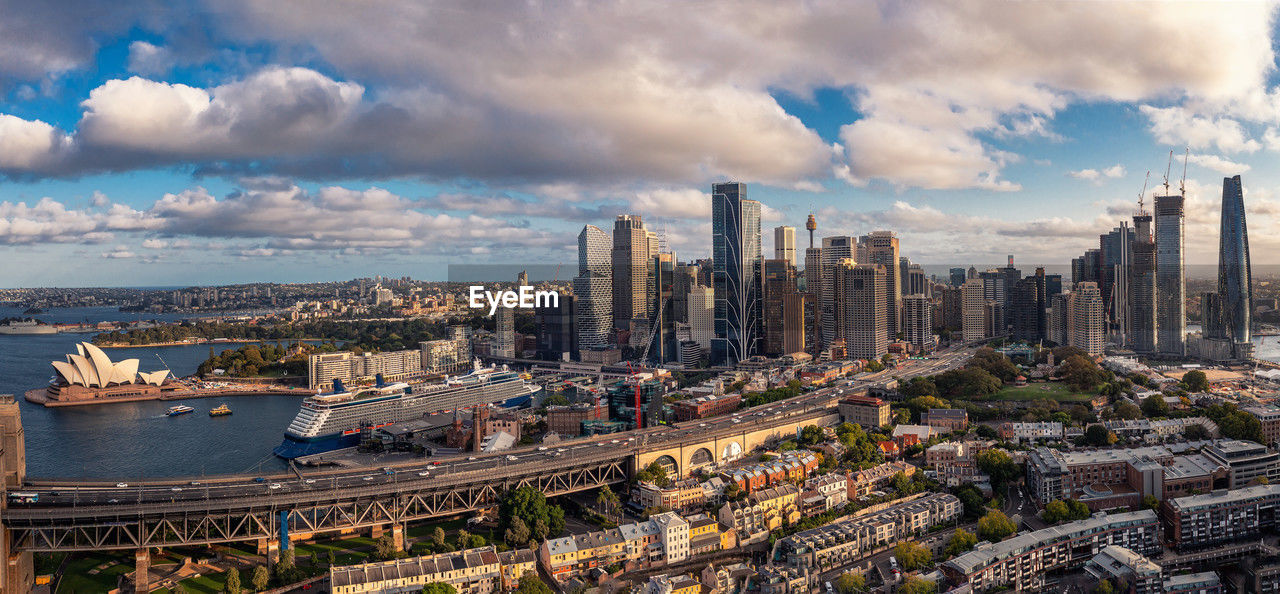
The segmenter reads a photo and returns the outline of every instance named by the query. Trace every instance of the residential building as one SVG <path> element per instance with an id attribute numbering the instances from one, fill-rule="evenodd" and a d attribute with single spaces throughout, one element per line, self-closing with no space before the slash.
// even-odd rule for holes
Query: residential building
<path id="1" fill-rule="evenodd" d="M 657 247 L 656 235 L 646 229 L 641 216 L 623 214 L 616 217 L 613 231 L 611 257 L 613 327 L 618 328 L 628 328 L 633 318 L 649 319 L 650 289 L 652 283 L 652 259 Z"/>
<path id="2" fill-rule="evenodd" d="M 661 487 L 649 482 L 639 482 L 633 490 L 633 499 L 640 509 L 655 508 L 661 506 L 677 512 L 686 513 L 701 509 L 706 501 L 706 494 L 704 489 L 696 479 L 682 479 L 671 483 L 666 487 Z"/>
<path id="3" fill-rule="evenodd" d="M 1005 422 L 999 428 L 999 432 L 1002 439 L 1018 442 L 1042 440 L 1059 440 L 1063 438 L 1064 430 L 1062 422 Z"/>
<path id="4" fill-rule="evenodd" d="M 714 314 L 715 302 L 713 289 L 708 286 L 695 285 L 690 289 L 687 306 L 691 340 L 698 344 L 703 353 L 710 353 L 712 341 L 715 335 Z"/>
<path id="5" fill-rule="evenodd" d="M 1250 329 L 1252 310 L 1252 283 L 1248 236 L 1241 178 L 1237 176 L 1224 178 L 1222 195 L 1218 279 L 1218 294 L 1221 300 L 1220 328 L 1206 328 L 1206 335 L 1228 339 L 1233 345 L 1250 343 L 1251 337 Z"/>
<path id="6" fill-rule="evenodd" d="M 885 276 L 884 285 L 884 303 L 879 305 L 887 324 L 884 330 L 885 340 L 895 340 L 900 331 L 903 288 L 904 278 L 900 271 L 899 241 L 892 231 L 874 231 L 860 239 L 860 244 L 865 244 L 866 258 L 858 258 L 858 262 L 873 265 L 879 265 L 883 268 Z"/>
<path id="7" fill-rule="evenodd" d="M 1079 282 L 1068 297 L 1069 319 L 1069 345 L 1080 349 L 1091 355 L 1101 355 L 1105 346 L 1106 326 L 1103 302 L 1100 290 L 1095 282 Z"/>
<path id="8" fill-rule="evenodd" d="M 763 342 L 762 353 L 770 357 L 777 357 L 792 351 L 785 351 L 785 333 L 788 314 L 786 310 L 786 296 L 797 294 L 795 270 L 789 260 L 777 259 L 764 260 L 763 291 Z"/>
<path id="9" fill-rule="evenodd" d="M 1224 489 L 1164 501 L 1162 514 L 1166 523 L 1166 536 L 1170 545 L 1180 550 L 1193 549 L 1256 537 L 1264 530 L 1272 530 L 1276 527 L 1277 507 L 1280 502 L 1280 485 L 1267 484 L 1228 490 Z"/>
<path id="10" fill-rule="evenodd" d="M 1122 583 L 1128 585 L 1128 591 L 1132 594 L 1163 594 L 1163 572 L 1161 567 L 1146 557 L 1122 546 L 1108 545 L 1085 564 L 1085 571 L 1098 580 L 1109 580 L 1114 584 Z"/>
<path id="11" fill-rule="evenodd" d="M 578 237 L 578 274 L 572 281 L 573 286 L 577 336 L 579 348 L 600 349 L 607 347 L 610 342 L 610 331 L 613 327 L 612 309 L 613 305 L 612 278 L 612 241 L 608 234 L 593 225 L 585 225 Z"/>
<path id="12" fill-rule="evenodd" d="M 923 493 L 904 500 L 879 505 L 819 527 L 789 536 L 779 541 L 776 550 L 787 567 L 822 572 L 846 566 L 860 560 L 874 550 L 924 534 L 932 527 L 957 521 L 963 515 L 963 506 L 956 496 L 946 493 Z"/>
<path id="13" fill-rule="evenodd" d="M 840 266 L 841 277 L 838 281 L 843 289 L 839 296 L 842 300 L 844 328 L 841 333 L 845 341 L 848 357 L 865 360 L 877 360 L 886 354 L 890 333 L 897 325 L 890 323 L 889 315 L 891 308 L 896 319 L 899 300 L 891 307 L 885 266 L 878 264 L 852 265 L 852 260 L 844 260 Z"/>
<path id="14" fill-rule="evenodd" d="M 1156 350 L 1158 354 L 1171 357 L 1184 357 L 1186 350 L 1185 338 L 1186 330 L 1184 250 L 1184 195 L 1156 195 L 1155 200 L 1156 290 Z"/>
<path id="15" fill-rule="evenodd" d="M 1241 409 L 1257 418 L 1260 424 L 1262 435 L 1266 445 L 1273 446 L 1280 442 L 1280 408 L 1271 403 L 1267 405 L 1257 405 L 1240 407 Z"/>
<path id="16" fill-rule="evenodd" d="M 810 479 L 805 483 L 807 488 L 813 490 L 822 498 L 822 512 L 844 506 L 847 502 L 848 498 L 847 476 L 840 472 L 818 476 Z"/>
<path id="17" fill-rule="evenodd" d="M 667 564 L 674 564 L 682 562 L 691 555 L 690 542 L 689 522 L 674 512 L 668 512 L 652 516 L 650 520 L 659 527 L 659 540 L 662 544 Z"/>
<path id="18" fill-rule="evenodd" d="M 686 421 L 707 418 L 731 413 L 737 410 L 741 405 L 742 399 L 740 394 L 736 393 L 727 394 L 700 396 L 674 402 L 671 407 L 678 421 Z"/>
<path id="19" fill-rule="evenodd" d="M 901 461 L 895 462 L 886 462 L 871 468 L 849 472 L 846 482 L 847 488 L 847 499 L 853 499 L 868 495 L 872 492 L 880 489 L 889 483 L 896 475 L 900 473 L 909 478 L 913 476 L 918 469 L 912 464 Z"/>
<path id="20" fill-rule="evenodd" d="M 963 431 L 967 429 L 969 424 L 967 412 L 963 409 L 943 409 L 931 408 L 921 414 L 921 423 L 934 427 L 940 430 L 944 433 Z"/>
<path id="21" fill-rule="evenodd" d="M 503 559 L 493 546 L 455 552 L 355 565 L 329 567 L 329 583 L 332 594 L 384 594 L 420 592 L 425 585 L 438 582 L 451 585 L 461 594 L 490 594 L 496 592 L 495 583 L 501 583 L 506 574 L 522 568 L 525 564 L 523 556 L 506 556 L 510 566 L 503 566 Z"/>
<path id="22" fill-rule="evenodd" d="M 575 437 L 582 434 L 582 424 L 587 421 L 600 420 L 608 420 L 608 407 L 600 404 L 581 403 L 570 405 L 555 405 L 547 407 L 546 415 L 548 432 L 557 434 L 563 437 Z"/>
<path id="23" fill-rule="evenodd" d="M 1208 447 L 1203 448 L 1201 454 L 1177 455 L 1167 446 L 1147 447 L 1063 452 L 1049 448 L 1039 448 L 1028 453 L 1026 465 L 1028 493 L 1042 505 L 1058 499 L 1076 499 L 1095 509 L 1109 509 L 1114 507 L 1139 505 L 1144 496 L 1151 495 L 1162 501 L 1195 492 L 1203 492 L 1228 486 L 1230 474 L 1228 466 L 1206 454 Z M 1230 440 L 1220 440 L 1221 447 L 1228 450 L 1234 448 Z"/>
<path id="24" fill-rule="evenodd" d="M 1157 272 L 1156 257 L 1156 246 L 1152 232 L 1152 215 L 1141 207 L 1141 203 L 1133 218 L 1134 222 L 1129 275 L 1129 323 L 1128 346 L 1138 353 L 1149 354 L 1155 352 L 1157 331 L 1156 282 Z"/>
<path id="25" fill-rule="evenodd" d="M 965 344 L 973 344 L 983 341 L 987 336 L 987 316 L 986 309 L 987 301 L 984 295 L 984 287 L 981 279 L 969 279 L 961 289 L 962 327 L 962 339 Z"/>
<path id="26" fill-rule="evenodd" d="M 1266 446 L 1249 441 L 1237 440 L 1217 440 L 1202 450 L 1203 454 L 1210 459 L 1230 469 L 1230 481 L 1227 488 L 1236 489 L 1250 485 L 1263 478 L 1272 483 L 1280 482 L 1280 453 L 1273 452 Z"/>
<path id="27" fill-rule="evenodd" d="M 335 379 L 347 384 L 370 382 L 379 374 L 388 382 L 403 380 L 423 374 L 423 352 L 419 350 L 404 350 L 390 352 L 357 354 L 346 352 L 311 354 L 308 359 L 308 373 L 309 387 L 313 390 L 330 388 Z"/>
<path id="28" fill-rule="evenodd" d="M 913 294 L 902 297 L 901 324 L 902 339 L 908 343 L 916 353 L 927 353 L 932 352 L 935 346 L 933 331 L 933 305 L 930 299 L 922 294 Z"/>
<path id="29" fill-rule="evenodd" d="M 768 534 L 786 524 L 793 524 L 801 518 L 798 502 L 799 490 L 795 485 L 785 483 L 753 492 L 743 501 L 725 503 L 718 512 L 718 519 L 722 524 L 732 527 L 744 542 L 754 542 L 767 538 Z"/>
<path id="30" fill-rule="evenodd" d="M 854 423 L 867 428 L 878 428 L 889 424 L 890 414 L 890 406 L 888 402 L 875 397 L 863 395 L 852 395 L 841 398 L 838 404 L 841 417 L 844 421 Z"/>
<path id="31" fill-rule="evenodd" d="M 1096 552 L 1110 545 L 1122 546 L 1144 556 L 1161 552 L 1158 516 L 1152 509 L 1137 512 L 1110 514 L 1101 511 L 1090 518 L 1017 535 L 996 543 L 981 543 L 974 549 L 943 563 L 941 569 L 951 583 L 969 586 L 974 591 L 983 591 L 1006 586 L 1019 591 L 1033 591 L 1043 587 L 1045 573 L 1073 569 L 1092 559 Z"/>

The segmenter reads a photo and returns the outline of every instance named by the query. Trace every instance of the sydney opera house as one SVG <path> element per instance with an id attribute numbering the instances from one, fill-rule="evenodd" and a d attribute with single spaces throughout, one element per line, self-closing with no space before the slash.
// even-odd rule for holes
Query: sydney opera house
<path id="1" fill-rule="evenodd" d="M 57 374 L 46 389 L 27 392 L 27 399 L 50 406 L 85 404 L 110 400 L 115 401 L 146 400 L 159 398 L 165 393 L 179 390 L 181 386 L 168 381 L 170 371 L 138 372 L 139 359 L 130 359 L 114 362 L 99 348 L 88 342 L 76 344 L 77 353 L 66 355 L 66 361 L 51 361 Z"/>

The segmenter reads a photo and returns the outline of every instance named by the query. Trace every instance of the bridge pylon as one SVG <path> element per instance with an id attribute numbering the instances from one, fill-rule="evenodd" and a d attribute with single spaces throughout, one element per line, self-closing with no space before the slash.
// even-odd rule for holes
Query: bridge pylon
<path id="1" fill-rule="evenodd" d="M 0 395 L 0 490 L 4 496 L 0 498 L 0 518 L 8 506 L 7 491 L 19 489 L 25 480 L 26 467 L 24 435 L 18 402 L 12 394 Z M 7 525 L 0 525 L 0 593 L 4 594 L 29 592 L 34 587 L 34 563 L 30 552 L 20 551 L 14 536 Z"/>

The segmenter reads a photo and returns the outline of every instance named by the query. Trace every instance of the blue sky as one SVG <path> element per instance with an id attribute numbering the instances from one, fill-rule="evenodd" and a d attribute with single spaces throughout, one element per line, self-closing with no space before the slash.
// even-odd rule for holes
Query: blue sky
<path id="1" fill-rule="evenodd" d="M 644 3 L 475 5 L 463 2 L 351 4 L 240 2 L 152 7 L 83 2 L 48 7 L 0 1 L 0 193 L 0 286 L 162 285 L 324 280 L 379 274 L 442 280 L 448 263 L 574 262 L 573 241 L 583 223 L 609 229 L 615 213 L 641 212 L 683 260 L 706 256 L 710 242 L 708 189 L 713 181 L 741 180 L 766 207 L 766 225 L 802 225 L 809 211 L 818 214 L 819 236 L 891 229 L 900 235 L 903 254 L 925 264 L 992 264 L 1012 252 L 1023 266 L 1064 264 L 1132 212 L 1148 169 L 1155 189 L 1173 150 L 1175 187 L 1188 149 L 1188 263 L 1212 264 L 1217 240 L 1217 204 L 1223 175 L 1243 175 L 1255 263 L 1275 265 L 1280 209 L 1280 92 L 1277 87 L 1273 4 L 1119 3 L 701 3 L 681 11 L 655 10 Z"/>

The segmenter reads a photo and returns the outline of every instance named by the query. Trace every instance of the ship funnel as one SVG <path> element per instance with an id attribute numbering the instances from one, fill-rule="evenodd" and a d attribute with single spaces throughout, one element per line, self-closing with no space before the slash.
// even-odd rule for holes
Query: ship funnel
<path id="1" fill-rule="evenodd" d="M 345 391 L 342 380 L 335 378 L 333 381 L 333 391 L 335 394 Z"/>
<path id="2" fill-rule="evenodd" d="M 383 374 L 379 373 L 375 375 L 376 387 L 381 388 L 386 386 L 384 379 Z"/>

